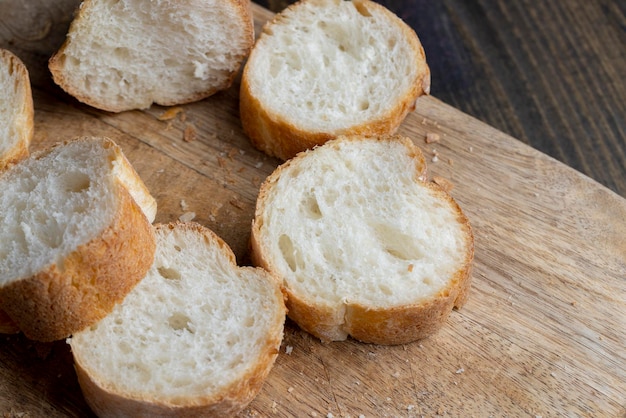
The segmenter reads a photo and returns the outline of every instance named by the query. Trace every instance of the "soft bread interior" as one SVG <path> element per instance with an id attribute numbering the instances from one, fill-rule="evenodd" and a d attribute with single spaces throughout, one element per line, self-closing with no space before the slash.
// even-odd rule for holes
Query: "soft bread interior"
<path id="1" fill-rule="evenodd" d="M 2 163 L 3 159 L 12 160 L 16 153 L 28 154 L 27 149 L 31 139 L 33 130 L 33 109 L 30 82 L 27 71 L 22 62 L 10 52 L 5 50 L 0 50 L 0 91 L 2 95 L 0 102 L 0 170 L 4 168 Z"/>
<path id="2" fill-rule="evenodd" d="M 139 400 L 143 394 L 150 394 L 149 399 L 159 402 L 175 404 L 216 394 L 236 382 L 258 362 L 261 351 L 266 349 L 268 338 L 279 342 L 280 338 L 274 334 L 284 320 L 284 307 L 278 286 L 260 269 L 235 267 L 233 255 L 223 242 L 210 233 L 187 228 L 158 225 L 155 262 L 144 279 L 111 314 L 89 329 L 74 335 L 69 341 L 77 361 L 101 387 Z"/>
<path id="3" fill-rule="evenodd" d="M 255 69 L 246 73 L 253 95 L 261 101 L 268 112 L 279 114 L 302 129 L 314 132 L 333 130 L 380 119 L 388 109 L 393 109 L 399 100 L 411 90 L 421 69 L 416 63 L 416 51 L 421 49 L 416 35 L 401 29 L 405 25 L 394 15 L 379 5 L 367 2 L 319 0 L 303 2 L 284 10 L 276 24 L 266 26 L 265 31 L 255 46 L 247 66 Z"/>
<path id="4" fill-rule="evenodd" d="M 61 85 L 70 84 L 77 96 L 94 98 L 114 110 L 118 108 L 147 108 L 154 102 L 167 105 L 189 100 L 191 96 L 204 92 L 215 87 L 224 88 L 230 83 L 232 73 L 238 69 L 251 44 L 251 39 L 246 30 L 251 24 L 242 17 L 241 6 L 238 2 L 211 0 L 191 0 L 182 2 L 173 0 L 91 0 L 82 6 L 89 8 L 74 21 L 68 36 L 68 41 L 58 59 L 62 64 Z"/>
<path id="5" fill-rule="evenodd" d="M 456 209 L 450 200 L 441 198 L 442 191 L 429 186 L 417 177 L 422 170 L 419 160 L 410 155 L 403 141 L 344 140 L 331 142 L 297 158 L 297 163 L 286 164 L 270 182 L 257 218 L 264 258 L 270 260 L 290 291 L 313 303 L 338 308 L 347 303 L 355 303 L 373 307 L 385 307 L 415 304 L 428 300 L 449 284 L 448 280 L 464 263 L 468 248 L 464 226 L 458 222 Z"/>
<path id="6" fill-rule="evenodd" d="M 116 212 L 117 181 L 111 167 L 117 155 L 110 147 L 112 143 L 103 143 L 99 141 L 75 141 L 56 147 L 42 157 L 28 159 L 13 167 L 0 178 L 0 244 L 0 286 L 30 276 L 51 264 L 56 263 L 62 269 L 62 259 L 79 246 L 98 236 L 105 227 L 109 225 Z"/>

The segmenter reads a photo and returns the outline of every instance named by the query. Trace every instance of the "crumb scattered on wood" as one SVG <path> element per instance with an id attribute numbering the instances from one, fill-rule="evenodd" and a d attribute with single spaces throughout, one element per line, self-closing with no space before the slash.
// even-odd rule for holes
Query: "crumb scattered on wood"
<path id="1" fill-rule="evenodd" d="M 232 200 L 230 200 L 229 203 L 233 206 L 241 210 L 245 209 L 243 203 L 235 199 Z"/>
<path id="2" fill-rule="evenodd" d="M 184 114 L 184 110 L 182 107 L 178 106 L 176 107 L 172 107 L 168 109 L 156 118 L 160 121 L 169 121 L 176 118 L 179 114 L 185 115 Z M 181 115 L 181 119 L 182 121 L 182 117 Z"/>
<path id="3" fill-rule="evenodd" d="M 195 127 L 191 124 L 187 124 L 183 132 L 183 140 L 186 142 L 191 142 L 195 140 L 197 136 L 197 132 Z"/>
<path id="4" fill-rule="evenodd" d="M 461 368 L 457 369 L 455 373 L 456 374 L 461 374 L 465 372 L 465 370 L 462 366 Z"/>
<path id="5" fill-rule="evenodd" d="M 181 199 L 180 204 L 181 209 L 184 211 L 188 211 L 189 207 L 187 203 L 184 199 Z"/>
<path id="6" fill-rule="evenodd" d="M 287 345 L 285 349 L 285 351 L 287 355 L 291 355 L 293 351 L 293 346 Z"/>
<path id="7" fill-rule="evenodd" d="M 236 147 L 232 147 L 228 152 L 227 157 L 232 160 L 239 152 L 239 151 Z"/>
<path id="8" fill-rule="evenodd" d="M 196 214 L 193 212 L 184 212 L 179 218 L 180 221 L 183 222 L 189 222 L 196 218 Z"/>
<path id="9" fill-rule="evenodd" d="M 425 138 L 425 142 L 428 144 L 435 143 L 440 141 L 441 137 L 439 134 L 431 132 L 430 132 L 426 134 Z"/>

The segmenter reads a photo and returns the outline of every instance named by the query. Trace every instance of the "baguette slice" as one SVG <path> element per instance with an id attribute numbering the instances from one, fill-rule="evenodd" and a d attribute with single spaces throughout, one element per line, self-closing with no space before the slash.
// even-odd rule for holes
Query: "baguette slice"
<path id="1" fill-rule="evenodd" d="M 424 181 L 425 163 L 420 150 L 406 137 L 386 136 L 381 138 L 342 137 L 299 155 L 285 163 L 269 176 L 261 187 L 252 228 L 251 242 L 253 263 L 263 267 L 282 280 L 287 299 L 288 314 L 300 327 L 324 341 L 345 340 L 349 334 L 360 341 L 381 344 L 404 344 L 430 335 L 441 327 L 454 307 L 459 307 L 465 302 L 470 285 L 470 270 L 473 257 L 473 237 L 469 222 L 453 199 L 435 184 Z"/>
<path id="2" fill-rule="evenodd" d="M 393 133 L 408 113 L 414 109 L 416 99 L 430 90 L 430 73 L 420 41 L 414 31 L 394 14 L 379 4 L 366 0 L 343 1 L 339 0 L 303 0 L 287 8 L 267 24 L 254 47 L 244 68 L 240 91 L 240 112 L 243 129 L 257 148 L 272 156 L 285 160 L 306 149 L 311 148 L 339 135 L 357 134 L 370 136 Z"/>
<path id="3" fill-rule="evenodd" d="M 146 190 L 119 148 L 112 140 L 97 138 L 83 138 L 60 144 L 52 148 L 35 154 L 13 166 L 0 177 L 0 247 L 0 305 L 10 318 L 25 335 L 33 340 L 48 341 L 61 339 L 94 323 L 110 312 L 115 304 L 120 302 L 144 275 L 152 263 L 155 249 L 155 237 L 150 222 L 121 179 L 134 177 L 133 184 L 135 191 Z"/>
<path id="4" fill-rule="evenodd" d="M 237 267 L 232 251 L 217 235 L 197 223 L 178 223 L 156 225 L 157 249 L 154 263 L 144 279 L 111 314 L 95 325 L 69 339 L 81 388 L 90 407 L 101 417 L 230 416 L 243 409 L 258 393 L 276 358 L 281 344 L 285 315 L 283 297 L 278 283 L 263 270 L 251 267 Z"/>
<path id="5" fill-rule="evenodd" d="M 20 59 L 9 51 L 0 49 L 0 90 L 2 94 L 0 101 L 0 172 L 12 164 L 28 156 L 30 143 L 32 139 L 34 128 L 34 112 L 31 88 L 28 71 Z"/>
<path id="6" fill-rule="evenodd" d="M 49 67 L 55 82 L 71 95 L 90 106 L 113 112 L 147 108 L 153 103 L 168 106 L 196 101 L 230 87 L 244 59 L 248 54 L 254 42 L 254 29 L 249 0 L 122 0 L 118 1 L 98 0 L 85 0 L 72 23 L 65 42 L 58 52 L 51 57 Z"/>

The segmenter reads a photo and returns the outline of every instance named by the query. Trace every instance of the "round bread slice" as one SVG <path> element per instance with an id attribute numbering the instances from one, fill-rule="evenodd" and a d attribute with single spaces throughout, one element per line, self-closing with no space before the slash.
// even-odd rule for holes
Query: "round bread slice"
<path id="1" fill-rule="evenodd" d="M 144 279 L 110 315 L 88 329 L 74 335 L 68 341 L 71 346 L 79 382 L 88 404 L 100 417 L 205 416 L 232 416 L 244 408 L 258 393 L 278 354 L 283 332 L 285 308 L 279 284 L 264 269 L 236 266 L 234 254 L 223 240 L 206 228 L 194 223 L 156 224 L 157 248 L 154 263 Z"/>
<path id="2" fill-rule="evenodd" d="M 254 29 L 249 0 L 121 0 L 117 1 L 99 0 L 84 0 L 71 25 L 64 44 L 50 60 L 49 67 L 55 82 L 71 95 L 90 106 L 113 112 L 147 108 L 154 103 L 167 106 L 192 102 L 209 96 L 230 86 L 254 43 Z"/>
<path id="3" fill-rule="evenodd" d="M 360 341 L 381 344 L 403 344 L 428 336 L 440 328 L 454 307 L 460 307 L 465 301 L 470 285 L 470 270 L 473 257 L 473 236 L 469 222 L 453 199 L 435 184 L 424 181 L 425 164 L 422 152 L 407 138 L 396 136 L 378 137 L 340 137 L 312 150 L 301 153 L 275 170 L 262 185 L 257 203 L 251 234 L 252 261 L 282 280 L 287 299 L 288 314 L 300 327 L 324 341 L 345 340 L 349 334 Z"/>
<path id="4" fill-rule="evenodd" d="M 240 92 L 240 112 L 243 129 L 257 148 L 272 156 L 286 160 L 303 150 L 311 148 L 339 135 L 377 135 L 393 133 L 408 113 L 414 109 L 416 99 L 430 89 L 430 73 L 420 41 L 414 31 L 394 14 L 379 4 L 366 0 L 341 1 L 337 0 L 303 0 L 285 9 L 265 26 L 244 67 Z"/>
<path id="5" fill-rule="evenodd" d="M 0 177 L 0 268 L 0 305 L 10 318 L 25 335 L 33 340 L 48 341 L 61 339 L 94 323 L 109 313 L 115 304 L 120 302 L 144 275 L 152 263 L 155 249 L 155 238 L 152 226 L 120 177 L 119 172 L 129 179 L 132 168 L 117 145 L 111 140 L 100 138 L 83 138 L 60 144 L 52 148 L 35 154 L 13 166 Z M 133 170 L 135 190 L 141 190 L 139 177 Z"/>
<path id="6" fill-rule="evenodd" d="M 34 112 L 31 88 L 28 71 L 20 59 L 9 51 L 0 49 L 0 89 L 2 96 L 0 103 L 0 172 L 10 165 L 28 156 L 30 143 L 32 139 L 34 127 Z"/>

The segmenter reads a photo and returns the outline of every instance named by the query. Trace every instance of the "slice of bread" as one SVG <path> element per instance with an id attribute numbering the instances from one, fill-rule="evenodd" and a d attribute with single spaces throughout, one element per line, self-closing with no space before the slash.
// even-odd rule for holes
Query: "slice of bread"
<path id="1" fill-rule="evenodd" d="M 157 416 L 231 416 L 244 408 L 258 393 L 277 356 L 281 342 L 285 317 L 285 309 L 279 284 L 263 269 L 236 266 L 234 255 L 226 243 L 208 229 L 196 223 L 156 224 L 157 248 L 154 263 L 144 279 L 110 315 L 88 329 L 73 335 L 68 341 L 71 346 L 79 382 L 88 403 L 99 417 L 116 416 L 148 417 Z"/>
<path id="2" fill-rule="evenodd" d="M 112 140 L 97 138 L 83 138 L 61 144 L 33 155 L 8 169 L 0 178 L 0 252 L 0 305 L 26 336 L 34 340 L 47 341 L 61 339 L 94 323 L 109 313 L 115 304 L 120 302 L 144 275 L 152 263 L 155 249 L 155 238 L 152 226 L 122 180 L 132 184 L 136 195 L 145 188 L 117 145 Z"/>
<path id="3" fill-rule="evenodd" d="M 265 26 L 245 65 L 241 83 L 240 112 L 243 129 L 257 148 L 268 154 L 285 160 L 300 152 L 342 134 L 377 135 L 394 133 L 408 112 L 413 110 L 417 97 L 430 91 L 430 74 L 423 49 L 415 32 L 393 13 L 377 3 L 365 0 L 344 1 L 336 0 L 303 0 L 285 9 Z"/>
<path id="4" fill-rule="evenodd" d="M 171 105 L 193 102 L 209 96 L 230 86 L 254 42 L 254 29 L 249 0 L 184 0 L 180 1 L 158 0 L 84 0 L 70 27 L 66 41 L 57 53 L 50 59 L 49 68 L 55 82 L 71 95 L 90 106 L 113 112 L 146 108 L 152 104 Z"/>
<path id="5" fill-rule="evenodd" d="M 0 90 L 2 94 L 0 101 L 0 172 L 10 165 L 28 156 L 30 143 L 33 135 L 34 125 L 34 112 L 31 88 L 28 71 L 20 59 L 9 51 L 0 49 Z"/>
<path id="6" fill-rule="evenodd" d="M 435 184 L 424 180 L 426 167 L 422 153 L 409 139 L 397 136 L 379 137 L 342 137 L 300 154 L 275 170 L 261 186 L 253 223 L 251 241 L 253 263 L 263 267 L 282 280 L 287 299 L 288 314 L 300 327 L 324 341 L 344 340 L 349 335 L 361 341 L 382 344 L 402 344 L 426 337 L 441 327 L 454 307 L 460 307 L 465 301 L 470 285 L 470 271 L 473 258 L 473 236 L 469 222 L 453 199 Z"/>

